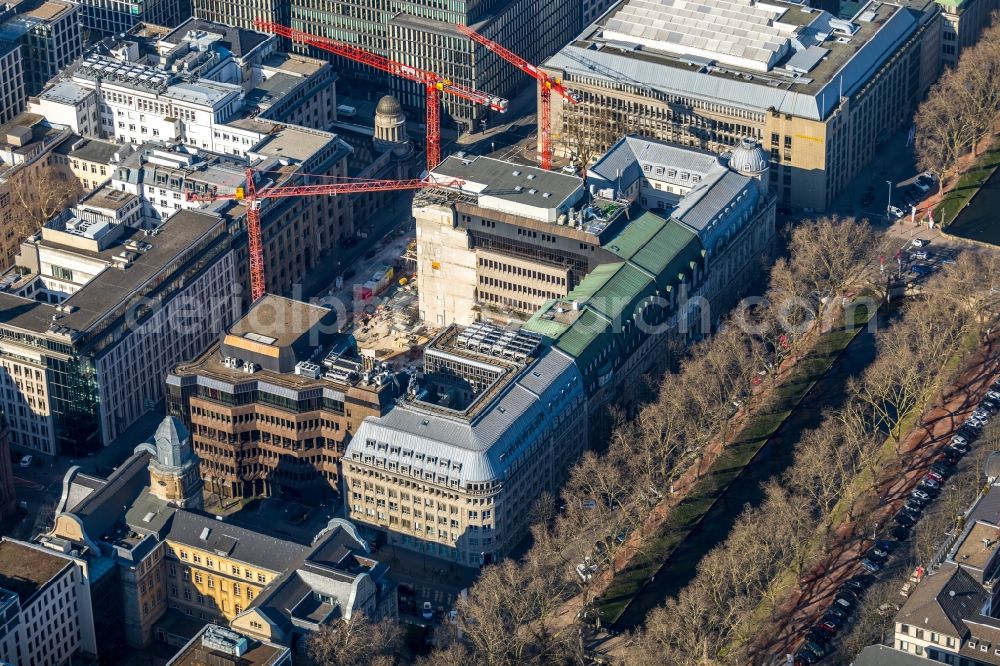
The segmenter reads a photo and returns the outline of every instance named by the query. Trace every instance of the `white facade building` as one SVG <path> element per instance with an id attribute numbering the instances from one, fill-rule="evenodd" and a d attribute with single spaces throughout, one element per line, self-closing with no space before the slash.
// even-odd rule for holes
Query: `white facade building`
<path id="1" fill-rule="evenodd" d="M 96 216 L 61 215 L 39 234 L 24 243 L 17 263 L 24 275 L 11 271 L 5 277 L 6 289 L 0 292 L 0 364 L 7 371 L 0 374 L 0 407 L 9 420 L 11 445 L 49 455 L 61 450 L 77 454 L 108 444 L 163 397 L 163 377 L 174 365 L 199 355 L 237 316 L 240 306 L 234 254 L 224 218 L 204 211 L 181 211 L 155 231 L 146 232 Z"/>
<path id="2" fill-rule="evenodd" d="M 69 664 L 74 656 L 96 655 L 96 641 L 89 587 L 86 580 L 83 561 L 48 550 L 40 546 L 5 538 L 0 543 L 0 661 L 11 664 Z"/>

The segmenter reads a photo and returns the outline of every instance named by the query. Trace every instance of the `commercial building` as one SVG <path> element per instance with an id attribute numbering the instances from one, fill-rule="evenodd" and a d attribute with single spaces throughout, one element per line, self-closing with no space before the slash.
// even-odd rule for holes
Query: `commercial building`
<path id="1" fill-rule="evenodd" d="M 0 126 L 0 270 L 5 270 L 13 265 L 17 250 L 26 235 L 33 230 L 15 214 L 18 193 L 11 188 L 30 187 L 31 178 L 41 169 L 51 166 L 63 166 L 58 152 L 72 140 L 72 132 L 65 126 L 49 122 L 39 114 L 21 113 Z M 56 175 L 71 178 L 68 173 L 60 171 Z M 67 184 L 68 192 L 73 189 Z"/>
<path id="2" fill-rule="evenodd" d="M 350 337 L 336 333 L 336 311 L 266 294 L 205 353 L 191 363 L 180 365 L 167 376 L 168 412 L 182 419 L 191 429 L 193 446 L 201 461 L 201 474 L 209 490 L 225 499 L 264 496 L 288 497 L 314 504 L 339 492 L 338 464 L 346 445 L 366 417 L 384 415 L 399 395 L 398 382 L 387 372 L 376 372 L 358 356 Z"/>
<path id="3" fill-rule="evenodd" d="M 82 659 L 96 655 L 96 642 L 89 591 L 85 580 L 84 567 L 78 559 L 50 551 L 40 546 L 3 537 L 0 541 L 0 661 L 9 664 L 47 664 L 60 665 L 72 663 L 74 657 Z"/>
<path id="4" fill-rule="evenodd" d="M 257 640 L 221 626 L 209 623 L 197 634 L 173 657 L 167 662 L 166 666 L 206 666 L 210 664 L 224 664 L 237 663 L 243 666 L 289 666 L 292 662 L 291 651 L 286 647 L 265 641 Z"/>
<path id="5" fill-rule="evenodd" d="M 163 397 L 162 377 L 177 363 L 203 352 L 240 311 L 239 293 L 232 293 L 237 279 L 231 240 L 224 218 L 208 212 L 180 211 L 151 235 L 86 210 L 70 210 L 53 220 L 23 245 L 15 268 L 5 274 L 0 299 L 0 404 L 10 427 L 12 445 L 48 455 L 63 451 L 75 455 L 106 445 Z"/>
<path id="6" fill-rule="evenodd" d="M 941 54 L 944 65 L 954 67 L 963 50 L 975 44 L 986 27 L 990 25 L 994 14 L 1000 6 L 998 0 L 937 0 L 941 8 L 942 32 Z"/>
<path id="7" fill-rule="evenodd" d="M 754 139 L 744 138 L 732 150 L 720 155 L 637 136 L 629 136 L 621 139 L 587 171 L 588 187 L 607 198 L 634 205 L 677 223 L 695 234 L 703 250 L 704 271 L 707 284 L 704 295 L 708 302 L 707 315 L 714 326 L 760 277 L 772 252 L 776 233 L 774 196 L 771 191 L 771 170 L 767 153 Z M 613 240 L 608 247 L 618 261 L 624 257 L 623 244 Z"/>
<path id="8" fill-rule="evenodd" d="M 97 139 L 75 138 L 62 144 L 56 152 L 62 156 L 62 163 L 80 183 L 84 190 L 93 191 L 108 180 L 123 157 L 129 155 L 132 150 L 131 144 L 119 144 Z"/>
<path id="9" fill-rule="evenodd" d="M 769 187 L 770 169 L 766 152 L 750 138 L 722 156 L 640 137 L 624 137 L 587 170 L 588 189 L 581 178 L 483 157 L 470 158 L 449 157 L 432 172 L 436 178 L 462 180 L 460 189 L 421 192 L 414 198 L 413 211 L 417 226 L 418 287 L 421 319 L 433 324 L 468 323 L 481 318 L 528 317 L 552 299 L 564 299 L 600 266 L 622 263 L 624 244 L 617 239 L 628 234 L 642 210 L 649 210 L 686 230 L 685 236 L 696 236 L 710 269 L 705 293 L 712 322 L 717 320 L 760 272 L 762 258 L 770 253 L 775 233 L 775 203 Z"/>
<path id="10" fill-rule="evenodd" d="M 262 17 L 304 31 L 352 44 L 409 65 L 435 72 L 455 82 L 510 99 L 532 82 L 526 75 L 454 29 L 456 23 L 472 26 L 483 35 L 510 48 L 530 62 L 539 62 L 556 51 L 581 29 L 582 1 L 542 2 L 535 0 L 506 0 L 499 2 L 462 1 L 442 4 L 412 2 L 401 4 L 355 0 L 334 6 L 319 0 L 296 0 L 287 4 L 268 0 L 194 0 L 194 16 L 251 29 L 253 20 Z M 388 89 L 410 113 L 424 109 L 425 91 L 421 85 L 381 73 L 368 66 L 337 57 L 315 48 L 293 45 L 300 52 L 334 61 L 337 70 L 350 82 L 353 97 L 377 101 Z M 450 118 L 465 130 L 475 129 L 493 112 L 453 97 L 445 96 L 443 118 Z"/>
<path id="11" fill-rule="evenodd" d="M 0 43 L 0 123 L 7 122 L 24 109 L 27 99 L 24 82 L 23 60 L 21 54 L 21 48 L 18 44 Z"/>
<path id="12" fill-rule="evenodd" d="M 874 155 L 881 140 L 910 119 L 911 113 L 940 68 L 940 26 L 935 3 L 845 3 L 841 15 L 782 0 L 752 4 L 723 0 L 697 4 L 627 0 L 604 15 L 544 63 L 544 69 L 580 95 L 582 103 L 572 105 L 553 99 L 553 135 L 556 154 L 585 166 L 624 136 L 635 133 L 722 153 L 749 136 L 770 150 L 773 186 L 781 204 L 824 211 Z"/>
<path id="13" fill-rule="evenodd" d="M 578 177 L 483 157 L 466 158 L 453 156 L 444 160 L 431 174 L 436 178 L 462 180 L 462 187 L 419 192 L 413 200 L 413 214 L 416 219 L 419 309 L 421 319 L 433 325 L 459 324 L 466 325 L 495 311 L 500 317 L 511 311 L 528 315 L 549 299 L 564 296 L 598 265 L 609 259 L 606 241 L 628 223 L 626 206 L 615 201 L 592 198 Z"/>
<path id="14" fill-rule="evenodd" d="M 142 145 L 115 165 L 110 175 L 109 188 L 135 195 L 143 203 L 143 215 L 156 224 L 181 210 L 204 207 L 203 202 L 189 200 L 188 194 L 203 195 L 214 193 L 230 193 L 246 184 L 246 159 L 193 148 L 180 144 L 165 145 L 152 143 Z"/>
<path id="15" fill-rule="evenodd" d="M 57 76 L 71 63 L 82 55 L 84 44 L 81 31 L 81 7 L 78 3 L 61 0 L 24 0 L 18 3 L 6 5 L 6 11 L 0 11 L 0 42 L 20 45 L 26 91 L 27 95 L 34 95 L 41 91 L 48 81 Z"/>
<path id="16" fill-rule="evenodd" d="M 279 637 L 284 645 L 292 648 L 301 634 L 362 609 L 377 620 L 379 610 L 395 605 L 395 586 L 388 581 L 388 568 L 368 558 L 368 547 L 348 522 L 334 518 L 308 546 L 228 523 L 202 511 L 203 484 L 198 474 L 199 463 L 182 422 L 168 416 L 156 431 L 153 442 L 143 444 L 106 479 L 85 476 L 75 467 L 67 473 L 52 532 L 42 539 L 50 548 L 74 548 L 96 570 L 112 573 L 119 593 L 120 631 L 127 646 L 144 646 L 155 640 L 180 646 L 188 642 L 207 622 L 233 624 L 241 633 L 268 641 L 264 634 Z M 273 596 L 294 587 L 299 595 L 286 595 L 272 607 Z"/>
<path id="17" fill-rule="evenodd" d="M 336 115 L 335 77 L 329 64 L 304 57 L 279 54 L 275 37 L 194 19 L 167 33 L 145 29 L 92 51 L 67 76 L 31 102 L 31 109 L 66 121 L 77 134 L 139 145 L 147 143 L 167 144 L 144 148 L 117 169 L 111 186 L 142 197 L 147 228 L 180 210 L 205 204 L 185 201 L 188 194 L 231 193 L 244 181 L 247 167 L 255 169 L 258 187 L 311 183 L 316 175 L 339 179 L 348 175 L 347 159 L 352 149 L 335 134 L 290 123 L 324 126 Z M 271 293 L 290 293 L 326 252 L 354 233 L 351 197 L 308 197 L 263 201 L 261 214 L 267 287 Z M 249 300 L 244 205 L 237 201 L 212 206 L 226 217 L 235 236 L 239 279 Z"/>
<path id="18" fill-rule="evenodd" d="M 508 554 L 528 533 L 531 503 L 543 492 L 556 494 L 572 463 L 587 445 L 587 415 L 581 376 L 571 358 L 561 350 L 542 345 L 539 335 L 509 331 L 481 323 L 465 328 L 450 325 L 424 350 L 423 375 L 410 381 L 405 400 L 382 417 L 367 417 L 347 446 L 342 465 L 346 516 L 364 529 L 384 536 L 392 544 L 472 566 L 494 563 Z"/>
<path id="19" fill-rule="evenodd" d="M 191 0 L 150 0 L 142 2 L 134 2 L 130 0 L 80 0 L 82 26 L 88 35 L 88 42 L 100 37 L 125 33 L 142 23 L 174 27 L 191 16 Z"/>

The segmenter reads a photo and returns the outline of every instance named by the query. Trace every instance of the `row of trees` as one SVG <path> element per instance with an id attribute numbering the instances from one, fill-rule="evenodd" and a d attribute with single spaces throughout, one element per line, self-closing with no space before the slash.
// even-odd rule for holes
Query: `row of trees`
<path id="1" fill-rule="evenodd" d="M 762 373 L 774 375 L 783 359 L 800 351 L 814 320 L 842 296 L 860 269 L 876 253 L 874 237 L 868 226 L 849 219 L 824 219 L 799 226 L 790 237 L 790 255 L 773 267 L 769 293 L 751 307 L 744 308 L 709 339 L 690 346 L 674 371 L 662 380 L 657 397 L 630 420 L 620 415 L 605 450 L 586 452 L 572 469 L 558 501 L 547 496 L 535 506 L 534 545 L 520 561 L 509 560 L 486 568 L 466 598 L 459 600 L 457 624 L 447 624 L 436 639 L 439 647 L 426 661 L 430 664 L 480 664 L 491 665 L 578 663 L 580 655 L 580 627 L 574 618 L 560 617 L 561 605 L 574 594 L 589 600 L 599 576 L 583 581 L 574 568 L 586 554 L 600 569 L 613 571 L 627 540 L 620 538 L 641 528 L 655 505 L 668 495 L 683 473 L 706 456 L 710 445 L 723 447 L 732 438 L 738 412 L 761 400 Z M 762 553 L 753 543 L 778 538 L 779 529 L 749 537 L 743 550 Z M 319 663 L 349 665 L 356 662 L 333 656 Z M 763 591 L 764 579 L 756 587 Z"/>
<path id="2" fill-rule="evenodd" d="M 876 358 L 850 386 L 844 406 L 827 414 L 820 428 L 804 434 L 796 446 L 794 461 L 779 483 L 768 484 L 762 505 L 745 509 L 725 542 L 703 559 L 694 580 L 679 595 L 651 614 L 628 660 L 631 664 L 671 663 L 676 664 L 745 663 L 751 645 L 758 637 L 761 610 L 773 610 L 779 601 L 775 584 L 782 575 L 802 576 L 832 535 L 834 516 L 859 521 L 870 532 L 878 527 L 880 503 L 878 493 L 871 492 L 885 463 L 883 443 L 888 435 L 898 457 L 908 415 L 921 413 L 953 377 L 948 363 L 970 339 L 978 341 L 991 318 L 991 283 L 1000 268 L 992 256 L 968 253 L 961 255 L 956 266 L 929 282 L 925 296 L 906 303 L 897 322 L 876 334 Z"/>
<path id="3" fill-rule="evenodd" d="M 960 159 L 971 151 L 975 152 L 979 143 L 991 134 L 1000 116 L 1000 25 L 994 15 L 994 22 L 984 33 L 976 45 L 964 50 L 955 68 L 947 70 L 931 88 L 925 101 L 919 106 L 915 119 L 915 148 L 919 168 L 933 172 L 943 179 L 957 172 Z"/>

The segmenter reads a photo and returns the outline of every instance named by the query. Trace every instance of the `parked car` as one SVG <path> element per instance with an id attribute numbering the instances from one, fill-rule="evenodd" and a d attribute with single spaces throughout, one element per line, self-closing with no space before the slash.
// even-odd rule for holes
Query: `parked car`
<path id="1" fill-rule="evenodd" d="M 905 511 L 899 511 L 894 517 L 894 521 L 899 525 L 906 528 L 911 528 L 917 521 L 912 514 Z"/>
<path id="2" fill-rule="evenodd" d="M 905 501 L 904 508 L 916 514 L 921 513 L 925 505 L 926 504 L 914 498 L 910 498 Z"/>
<path id="3" fill-rule="evenodd" d="M 968 440 L 965 436 L 960 434 L 956 434 L 951 438 L 950 443 L 953 444 L 968 444 Z"/>
<path id="4" fill-rule="evenodd" d="M 914 238 L 916 239 L 912 239 L 911 244 L 914 247 L 921 248 L 927 246 L 930 242 L 924 239 Z"/>
<path id="5" fill-rule="evenodd" d="M 22 457 L 19 462 L 19 466 L 23 468 L 30 468 L 32 465 L 34 460 L 32 455 L 29 454 Z"/>
<path id="6" fill-rule="evenodd" d="M 969 423 L 962 423 L 964 424 L 957 429 L 957 434 L 964 436 L 970 441 L 975 441 L 979 436 L 981 432 L 981 427 L 977 425 Z"/>
<path id="7" fill-rule="evenodd" d="M 955 472 L 955 468 L 949 463 L 942 459 L 931 465 L 930 469 L 943 477 L 947 477 L 951 475 Z"/>
<path id="8" fill-rule="evenodd" d="M 930 253 L 925 250 L 916 250 L 910 252 L 909 255 L 911 260 L 926 260 L 930 257 Z"/>
<path id="9" fill-rule="evenodd" d="M 972 414 L 972 418 L 979 420 L 988 420 L 991 415 L 987 410 L 981 408 L 977 408 Z"/>
<path id="10" fill-rule="evenodd" d="M 944 449 L 943 453 L 950 458 L 957 461 L 962 457 L 968 452 L 968 448 L 960 449 L 954 446 L 950 445 Z"/>
<path id="11" fill-rule="evenodd" d="M 817 663 L 819 659 L 810 651 L 803 649 L 795 654 L 793 665 L 803 664 L 810 665 Z"/>
<path id="12" fill-rule="evenodd" d="M 932 187 L 920 178 L 919 178 L 913 182 L 913 186 L 919 189 L 923 193 L 928 193 Z"/>
<path id="13" fill-rule="evenodd" d="M 1000 391 L 994 390 L 992 389 L 987 392 L 985 397 L 995 400 L 1000 400 Z"/>
<path id="14" fill-rule="evenodd" d="M 933 492 L 937 492 L 940 488 L 940 484 L 938 484 L 935 480 L 924 478 L 917 487 Z"/>
<path id="15" fill-rule="evenodd" d="M 899 543 L 891 540 L 881 539 L 875 542 L 874 546 L 879 549 L 889 552 L 895 550 Z"/>
<path id="16" fill-rule="evenodd" d="M 971 450 L 970 444 L 963 440 L 957 441 L 953 440 L 947 447 L 959 451 L 963 456 Z"/>
<path id="17" fill-rule="evenodd" d="M 928 470 L 926 477 L 940 484 L 944 481 L 944 477 L 933 470 Z"/>
<path id="18" fill-rule="evenodd" d="M 911 531 L 908 526 L 898 525 L 889 530 L 889 535 L 894 539 L 900 542 L 908 540 L 911 534 Z"/>
<path id="19" fill-rule="evenodd" d="M 904 213 L 901 209 L 896 206 L 887 206 L 887 214 L 890 218 L 894 219 L 898 219 L 903 217 Z"/>
<path id="20" fill-rule="evenodd" d="M 929 502 L 932 498 L 929 493 L 925 491 L 918 488 L 912 491 L 910 497 L 919 501 L 925 503 Z"/>
<path id="21" fill-rule="evenodd" d="M 994 399 L 989 397 L 985 397 L 980 403 L 980 407 L 986 409 L 992 414 L 997 412 L 1000 408 L 1000 400 Z"/>
<path id="22" fill-rule="evenodd" d="M 932 174 L 924 173 L 919 176 L 914 183 L 915 186 L 923 192 L 929 192 L 935 185 L 935 180 Z"/>
<path id="23" fill-rule="evenodd" d="M 830 622 L 841 628 L 846 623 L 848 616 L 846 612 L 840 609 L 831 607 L 827 609 L 822 618 L 823 622 Z"/>
<path id="24" fill-rule="evenodd" d="M 830 629 L 827 628 L 821 623 L 809 629 L 806 635 L 808 639 L 816 642 L 822 644 L 828 643 L 836 632 L 836 628 Z"/>
<path id="25" fill-rule="evenodd" d="M 828 652 L 828 650 L 825 646 L 813 641 L 806 641 L 802 648 L 814 654 L 818 659 L 822 659 Z"/>
<path id="26" fill-rule="evenodd" d="M 845 587 L 849 587 L 860 592 L 866 589 L 870 586 L 872 579 L 868 576 L 859 574 L 850 578 L 843 584 Z M 889 541 L 884 543 L 890 543 Z"/>
<path id="27" fill-rule="evenodd" d="M 876 573 L 882 569 L 882 564 L 873 560 L 867 558 L 862 561 L 861 566 L 869 572 Z"/>
<path id="28" fill-rule="evenodd" d="M 433 605 L 428 601 L 423 602 L 421 614 L 424 620 L 432 620 L 434 616 Z"/>
<path id="29" fill-rule="evenodd" d="M 932 274 L 934 270 L 932 266 L 924 264 L 915 264 L 910 267 L 910 271 L 916 275 L 923 277 L 927 276 Z"/>
<path id="30" fill-rule="evenodd" d="M 888 557 L 888 551 L 874 547 L 868 551 L 867 558 L 875 561 L 884 562 Z"/>

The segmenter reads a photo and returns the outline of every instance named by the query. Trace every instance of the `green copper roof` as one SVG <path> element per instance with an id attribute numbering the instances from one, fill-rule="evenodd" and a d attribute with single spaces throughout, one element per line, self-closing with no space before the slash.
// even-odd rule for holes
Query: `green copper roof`
<path id="1" fill-rule="evenodd" d="M 607 249 L 621 257 L 623 261 L 599 265 L 589 274 L 562 301 L 549 301 L 529 319 L 524 328 L 551 338 L 558 348 L 574 357 L 583 368 L 608 348 L 616 349 L 612 323 L 619 325 L 630 318 L 637 305 L 644 299 L 657 294 L 664 295 L 682 280 L 689 280 L 692 271 L 691 264 L 702 260 L 702 249 L 696 234 L 676 221 L 668 220 L 651 213 L 644 213 L 607 244 Z M 573 301 L 578 304 L 579 314 L 573 311 Z"/>

